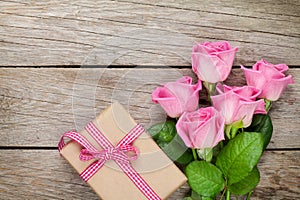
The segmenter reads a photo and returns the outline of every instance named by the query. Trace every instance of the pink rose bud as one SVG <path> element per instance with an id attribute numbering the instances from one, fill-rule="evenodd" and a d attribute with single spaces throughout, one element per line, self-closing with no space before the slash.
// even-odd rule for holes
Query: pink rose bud
<path id="1" fill-rule="evenodd" d="M 201 81 L 194 85 L 192 85 L 192 78 L 188 76 L 184 76 L 175 82 L 169 82 L 163 85 L 163 87 L 158 87 L 153 91 L 152 96 L 152 101 L 155 103 L 159 103 L 164 110 L 166 111 L 167 115 L 173 118 L 178 117 L 184 112 L 188 112 L 195 111 L 198 107 L 199 96 L 199 92 L 202 88 Z"/>
<path id="2" fill-rule="evenodd" d="M 262 60 L 258 61 L 255 65 L 253 65 L 252 69 L 248 69 L 242 66 L 241 66 L 244 71 L 244 72 L 246 79 L 248 85 L 259 89 L 262 90 L 261 94 L 257 97 L 267 99 L 271 101 L 277 101 L 289 83 L 290 84 L 295 83 L 291 75 L 285 76 L 284 71 L 288 70 L 288 66 L 284 64 L 273 65 L 261 59 Z"/>
<path id="3" fill-rule="evenodd" d="M 207 148 L 211 148 L 215 146 L 222 140 L 224 140 L 224 131 L 225 119 L 215 108 L 211 107 L 204 108 L 200 108 L 199 110 L 192 112 L 184 112 L 177 122 L 176 127 L 178 134 L 182 139 L 187 147 L 200 149 Z"/>
<path id="4" fill-rule="evenodd" d="M 245 99 L 245 100 L 249 99 L 255 101 L 260 94 L 261 94 L 261 90 L 251 86 L 244 86 L 240 87 L 234 86 L 233 87 L 225 85 L 225 84 L 218 83 L 216 87 L 216 89 L 220 95 L 221 94 L 231 91 L 232 91 L 236 94 L 240 96 L 241 99 Z"/>
<path id="5" fill-rule="evenodd" d="M 234 89 L 230 90 L 226 92 L 215 96 L 211 96 L 212 102 L 214 106 L 225 118 L 225 125 L 229 125 L 242 120 L 243 124 L 243 127 L 247 127 L 251 124 L 252 120 L 253 114 L 266 114 L 265 105 L 264 100 L 260 100 L 256 101 L 252 100 L 253 96 L 257 96 L 253 90 L 254 94 L 248 93 L 249 91 L 244 92 L 239 90 L 249 90 L 249 88 L 245 87 L 239 89 L 238 92 Z"/>
<path id="6" fill-rule="evenodd" d="M 230 73 L 234 60 L 235 54 L 238 49 L 237 47 L 233 48 L 230 45 L 226 40 L 222 42 L 210 42 L 198 43 L 193 46 L 192 53 L 192 69 L 197 75 L 200 80 L 211 83 L 215 83 L 223 81 L 227 78 Z"/>

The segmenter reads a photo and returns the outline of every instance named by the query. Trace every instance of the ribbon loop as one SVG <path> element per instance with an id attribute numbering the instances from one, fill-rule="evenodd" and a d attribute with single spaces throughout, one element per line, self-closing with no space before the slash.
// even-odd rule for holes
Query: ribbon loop
<path id="1" fill-rule="evenodd" d="M 139 150 L 135 147 L 131 145 L 123 145 L 119 147 L 118 147 L 128 158 L 128 159 L 132 161 L 137 159 L 139 155 Z"/>

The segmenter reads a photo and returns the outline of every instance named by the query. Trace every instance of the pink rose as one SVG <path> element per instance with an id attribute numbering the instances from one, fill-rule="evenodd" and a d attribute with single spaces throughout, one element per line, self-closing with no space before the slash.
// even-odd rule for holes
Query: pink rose
<path id="1" fill-rule="evenodd" d="M 184 112 L 188 112 L 195 111 L 198 107 L 199 96 L 199 92 L 202 88 L 201 81 L 194 85 L 192 85 L 192 77 L 186 76 L 179 79 L 175 82 L 170 82 L 163 85 L 163 87 L 158 87 L 153 91 L 152 96 L 152 101 L 155 103 L 159 103 L 164 110 L 166 111 L 167 115 L 173 118 L 178 117 Z"/>
<path id="2" fill-rule="evenodd" d="M 288 66 L 284 64 L 273 65 L 261 59 L 262 60 L 258 61 L 255 65 L 253 65 L 252 69 L 248 69 L 242 66 L 241 66 L 244 71 L 244 72 L 246 79 L 248 85 L 262 90 L 261 94 L 257 97 L 262 98 L 264 98 L 273 101 L 277 101 L 287 86 L 289 84 L 290 84 L 294 83 L 293 79 L 291 75 L 285 76 L 284 71 L 288 70 Z"/>
<path id="3" fill-rule="evenodd" d="M 234 86 L 233 87 L 225 85 L 225 84 L 218 83 L 216 87 L 216 89 L 220 95 L 221 94 L 231 91 L 232 91 L 236 94 L 242 99 L 249 100 L 253 100 L 254 102 L 261 93 L 261 90 L 251 86 L 244 86 L 240 87 Z"/>
<path id="4" fill-rule="evenodd" d="M 223 116 L 213 107 L 208 107 L 204 108 L 200 108 L 199 110 L 192 112 L 184 112 L 177 122 L 176 127 L 178 134 L 182 139 L 187 147 L 200 149 L 207 148 L 211 148 L 215 146 L 222 140 L 224 140 L 224 130 L 225 120 Z"/>
<path id="5" fill-rule="evenodd" d="M 239 91 L 238 93 L 233 89 L 221 94 L 215 96 L 211 96 L 212 102 L 214 106 L 218 111 L 222 113 L 225 118 L 225 124 L 228 125 L 242 120 L 243 122 L 243 127 L 247 127 L 251 124 L 252 120 L 253 114 L 266 114 L 265 105 L 264 100 L 263 99 L 256 101 L 255 101 L 251 99 L 251 95 L 247 97 L 247 95 L 243 96 L 240 94 L 246 93 L 248 92 L 243 92 Z M 244 90 L 248 90 L 250 88 L 244 88 Z"/>
<path id="6" fill-rule="evenodd" d="M 230 44 L 226 41 L 221 42 L 205 42 L 201 44 L 199 43 L 193 46 L 192 53 L 192 69 L 197 75 L 199 79 L 206 82 L 213 83 L 224 81 L 228 76 L 230 72 L 232 67 L 235 54 L 238 49 L 237 47 L 231 48 Z"/>
<path id="7" fill-rule="evenodd" d="M 217 145 L 219 141 L 224 140 L 224 129 L 225 119 L 215 108 L 211 107 L 204 108 L 200 108 L 199 110 L 192 112 L 184 112 L 177 122 L 176 127 L 178 134 L 182 139 L 187 147 L 200 149 L 207 148 L 211 148 Z"/>

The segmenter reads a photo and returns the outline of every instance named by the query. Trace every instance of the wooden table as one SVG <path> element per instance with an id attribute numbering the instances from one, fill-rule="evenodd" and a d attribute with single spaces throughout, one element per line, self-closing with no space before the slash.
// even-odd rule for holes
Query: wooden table
<path id="1" fill-rule="evenodd" d="M 227 83 L 240 85 L 246 82 L 238 65 L 251 66 L 262 57 L 272 63 L 287 63 L 291 68 L 288 73 L 293 75 L 296 83 L 288 87 L 283 96 L 272 108 L 271 114 L 274 125 L 273 139 L 259 164 L 261 175 L 261 181 L 254 193 L 253 199 L 298 199 L 300 195 L 300 111 L 299 107 L 300 57 L 300 1 L 237 1 L 229 0 L 220 2 L 211 0 L 200 3 L 192 0 L 184 1 L 160 1 L 154 0 L 142 2 L 137 0 L 98 1 L 86 0 L 67 1 L 49 0 L 44 1 L 4 0 L 0 2 L 0 164 L 0 199 L 97 199 L 96 195 L 78 176 L 65 160 L 60 158 L 56 146 L 62 133 L 73 128 L 79 129 L 99 112 L 112 102 L 117 100 L 121 102 L 137 120 L 147 127 L 154 123 L 166 119 L 163 110 L 151 103 L 151 92 L 159 83 L 173 80 L 182 75 L 192 75 L 190 60 L 191 47 L 195 41 L 211 41 L 228 40 L 234 46 L 240 46 L 234 64 L 235 68 Z M 189 189 L 186 184 L 172 195 L 171 199 L 182 199 Z"/>

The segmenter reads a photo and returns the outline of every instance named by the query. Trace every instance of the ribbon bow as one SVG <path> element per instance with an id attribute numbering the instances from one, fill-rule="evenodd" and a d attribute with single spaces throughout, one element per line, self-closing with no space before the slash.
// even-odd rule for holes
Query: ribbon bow
<path id="1" fill-rule="evenodd" d="M 136 160 L 138 157 L 139 153 L 138 149 L 131 145 L 122 145 L 122 146 L 115 148 L 109 148 L 99 151 L 91 151 L 87 149 L 82 149 L 79 156 L 80 160 L 84 161 L 88 161 L 92 159 L 105 160 L 105 161 L 110 160 L 118 161 L 121 162 L 129 164 L 130 162 L 131 161 Z M 132 152 L 131 153 L 133 154 L 126 154 L 128 153 Z"/>
<path id="2" fill-rule="evenodd" d="M 131 165 L 130 161 L 136 160 L 139 154 L 138 149 L 132 146 L 132 142 L 141 135 L 144 131 L 143 127 L 139 123 L 121 139 L 115 147 L 109 141 L 91 121 L 85 128 L 86 130 L 92 137 L 102 148 L 100 151 L 95 147 L 83 136 L 75 131 L 72 131 L 64 133 L 58 145 L 59 152 L 61 151 L 65 144 L 64 142 L 64 138 L 67 137 L 75 141 L 80 144 L 83 148 L 80 153 L 79 159 L 83 161 L 87 161 L 92 159 L 96 160 L 84 170 L 80 175 L 83 180 L 87 182 L 105 163 L 108 160 L 112 160 L 116 162 L 116 163 L 131 180 L 144 195 L 150 200 L 159 200 L 161 199 L 155 192 L 146 182 L 136 171 Z"/>

